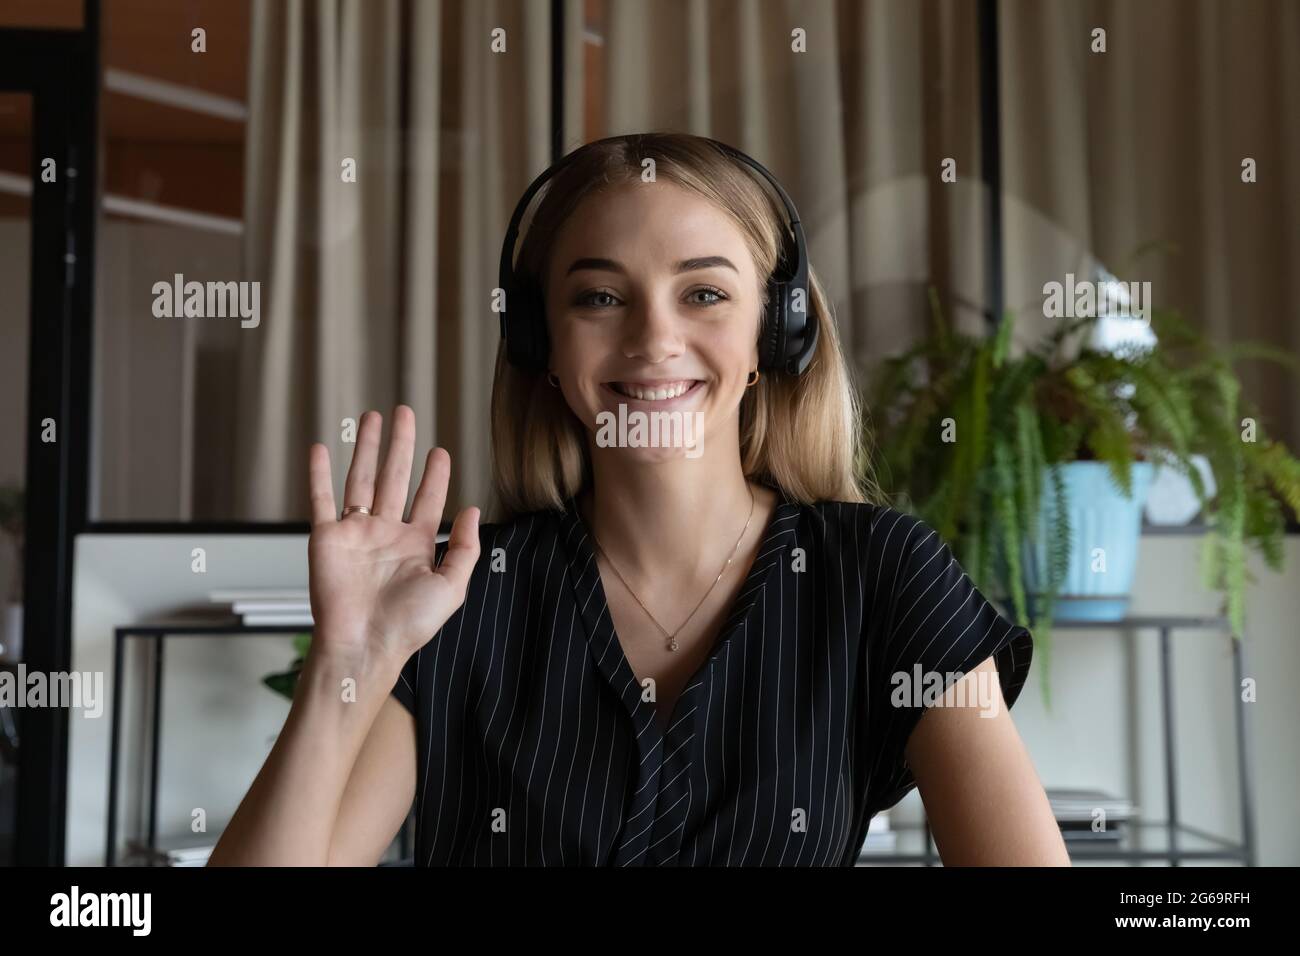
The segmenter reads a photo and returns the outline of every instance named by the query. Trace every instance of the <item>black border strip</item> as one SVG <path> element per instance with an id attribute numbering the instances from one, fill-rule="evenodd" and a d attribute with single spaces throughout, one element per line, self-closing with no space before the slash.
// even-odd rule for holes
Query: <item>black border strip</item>
<path id="1" fill-rule="evenodd" d="M 565 71 L 565 0 L 551 0 L 551 35 L 550 39 L 551 61 L 551 127 L 552 141 L 551 145 L 552 163 L 558 162 L 564 156 L 564 107 Z"/>

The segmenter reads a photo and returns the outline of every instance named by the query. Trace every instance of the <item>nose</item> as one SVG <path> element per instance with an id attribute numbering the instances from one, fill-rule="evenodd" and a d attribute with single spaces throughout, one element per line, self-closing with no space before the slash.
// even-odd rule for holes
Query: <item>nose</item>
<path id="1" fill-rule="evenodd" d="M 679 323 L 680 319 L 671 305 L 652 296 L 640 298 L 639 303 L 628 309 L 625 316 L 622 338 L 622 350 L 626 358 L 643 360 L 650 363 L 658 363 L 683 353 L 684 347 Z"/>

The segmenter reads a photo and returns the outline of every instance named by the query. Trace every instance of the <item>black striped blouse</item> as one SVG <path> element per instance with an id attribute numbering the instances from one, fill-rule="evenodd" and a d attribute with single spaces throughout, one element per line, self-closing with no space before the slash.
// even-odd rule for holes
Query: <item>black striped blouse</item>
<path id="1" fill-rule="evenodd" d="M 1007 706 L 1015 702 L 1027 676 L 1033 647 L 1028 630 L 1011 623 L 978 591 L 934 529 L 916 517 L 882 506 L 828 501 L 802 506 L 782 493 L 754 561 L 710 656 L 686 685 L 663 729 L 615 635 L 587 528 L 572 498 L 564 511 L 540 511 L 505 523 L 480 525 L 481 553 L 463 605 L 406 665 L 392 693 L 415 715 L 417 728 L 416 865 L 853 865 L 873 814 L 897 803 L 916 783 L 904 760 L 904 746 L 925 702 L 897 696 L 891 674 L 966 674 L 993 653 Z"/>

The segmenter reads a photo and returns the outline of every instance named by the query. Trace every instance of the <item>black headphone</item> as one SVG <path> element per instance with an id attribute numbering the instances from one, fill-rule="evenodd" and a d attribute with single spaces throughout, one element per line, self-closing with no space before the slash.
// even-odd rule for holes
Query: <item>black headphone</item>
<path id="1" fill-rule="evenodd" d="M 795 206 L 782 186 L 763 165 L 739 150 L 716 140 L 700 137 L 760 173 L 781 197 L 789 220 L 789 230 L 782 233 L 782 245 L 776 269 L 767 281 L 768 299 L 762 322 L 763 333 L 759 351 L 759 368 L 782 371 L 794 377 L 802 374 L 809 364 L 817 342 L 819 322 L 808 287 L 808 258 L 804 234 Z M 519 227 L 529 202 L 542 185 L 584 149 L 600 144 L 624 140 L 628 136 L 614 136 L 582 146 L 541 173 L 528 187 L 513 212 L 502 248 L 498 283 L 505 296 L 501 317 L 501 333 L 509 362 L 520 369 L 545 371 L 548 365 L 549 341 L 543 302 L 537 284 L 519 279 L 514 273 L 513 259 Z"/>

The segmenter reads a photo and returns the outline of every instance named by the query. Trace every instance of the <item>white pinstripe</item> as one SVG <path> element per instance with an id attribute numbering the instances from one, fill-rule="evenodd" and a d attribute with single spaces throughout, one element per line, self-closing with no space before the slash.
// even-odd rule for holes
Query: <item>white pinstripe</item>
<path id="1" fill-rule="evenodd" d="M 508 556 L 505 574 L 475 567 L 464 607 L 438 631 L 430 668 L 421 649 L 404 666 L 392 692 L 416 715 L 421 747 L 416 806 L 419 862 L 479 862 L 485 846 L 489 865 L 504 842 L 506 863 L 666 865 L 851 864 L 871 815 L 915 783 L 899 755 L 924 708 L 891 708 L 888 701 L 890 674 L 914 666 L 956 673 L 996 653 L 1008 704 L 1025 684 L 1032 648 L 1027 635 L 988 604 L 934 529 L 910 515 L 882 506 L 827 502 L 801 507 L 783 495 L 711 653 L 661 724 L 653 707 L 645 707 L 614 628 L 589 536 L 577 513 L 551 517 L 542 512 L 479 529 L 486 553 L 501 545 Z M 779 566 L 795 545 L 807 554 L 807 572 L 796 575 Z M 495 804 L 507 807 L 507 832 L 494 835 L 486 823 Z M 799 835 L 791 829 L 791 811 L 803 805 L 809 826 Z M 791 598 L 793 628 L 785 628 L 786 591 Z M 519 586 L 524 589 L 522 615 L 514 614 Z M 883 587 L 885 565 L 892 566 L 892 583 Z M 440 785 L 436 802 L 429 788 L 431 777 Z"/>

